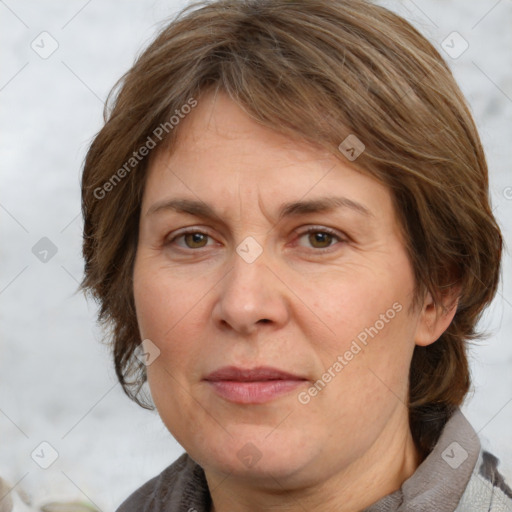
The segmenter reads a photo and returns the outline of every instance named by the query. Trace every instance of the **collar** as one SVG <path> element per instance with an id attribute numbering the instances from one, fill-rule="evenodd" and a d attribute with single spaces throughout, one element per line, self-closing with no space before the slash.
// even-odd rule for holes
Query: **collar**
<path id="1" fill-rule="evenodd" d="M 477 434 L 458 408 L 447 422 L 434 448 L 413 474 L 402 485 L 400 489 L 384 497 L 362 512 L 398 512 L 414 510 L 416 512 L 430 512 L 434 510 L 451 511 L 455 510 L 469 482 L 480 452 L 480 443 Z"/>

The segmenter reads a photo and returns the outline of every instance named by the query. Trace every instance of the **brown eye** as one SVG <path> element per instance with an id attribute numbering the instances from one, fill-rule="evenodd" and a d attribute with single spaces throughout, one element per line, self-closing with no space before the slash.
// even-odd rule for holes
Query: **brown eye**
<path id="1" fill-rule="evenodd" d="M 197 248 L 206 247 L 208 240 L 208 235 L 203 233 L 195 232 L 193 233 L 187 233 L 183 235 L 185 243 L 188 248 Z"/>
<path id="2" fill-rule="evenodd" d="M 346 238 L 343 234 L 339 234 L 327 228 L 311 227 L 298 235 L 298 245 L 311 249 L 315 249 L 319 253 L 325 250 L 333 249 L 340 243 L 346 242 Z"/>
<path id="3" fill-rule="evenodd" d="M 332 242 L 335 237 L 329 233 L 317 231 L 318 232 L 310 232 L 308 235 L 308 240 L 312 247 L 317 248 L 326 248 L 330 246 Z"/>

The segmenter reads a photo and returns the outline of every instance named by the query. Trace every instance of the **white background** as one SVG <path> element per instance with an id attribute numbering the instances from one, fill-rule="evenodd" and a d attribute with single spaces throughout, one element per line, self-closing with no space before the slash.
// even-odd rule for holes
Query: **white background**
<path id="1" fill-rule="evenodd" d="M 95 306 L 75 292 L 82 275 L 79 187 L 82 161 L 92 138 L 101 126 L 103 101 L 113 84 L 131 65 L 138 52 L 152 39 L 162 21 L 186 4 L 172 1 L 56 0 L 34 1 L 0 1 L 0 125 L 1 129 L 0 252 L 0 475 L 30 493 L 38 504 L 53 499 L 89 499 L 106 512 L 112 510 L 133 490 L 172 462 L 182 451 L 155 414 L 138 408 L 124 396 L 115 380 L 108 351 L 95 324 Z M 512 220 L 512 132 L 512 0 L 407 0 L 383 2 L 413 22 L 437 47 L 453 31 L 459 32 L 470 45 L 466 52 L 456 60 L 444 54 L 471 106 L 488 156 L 493 207 L 510 246 Z M 512 482 L 512 270 L 508 250 L 504 258 L 503 282 L 495 302 L 481 323 L 491 335 L 470 352 L 475 392 L 463 409 L 486 445 L 502 460 L 502 470 Z M 60 456 L 48 470 L 40 469 L 29 456 L 42 440 L 51 443 Z M 43 30 L 49 32 L 60 46 L 48 59 L 42 59 L 30 46 Z M 44 236 L 56 245 L 58 253 L 45 264 L 35 257 L 31 248 Z"/>

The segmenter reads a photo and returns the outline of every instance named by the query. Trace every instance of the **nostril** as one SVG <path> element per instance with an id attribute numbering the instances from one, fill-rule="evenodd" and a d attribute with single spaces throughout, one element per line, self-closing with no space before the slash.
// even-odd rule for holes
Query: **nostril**
<path id="1" fill-rule="evenodd" d="M 268 319 L 261 319 L 257 322 L 262 323 L 267 323 L 272 322 Z"/>

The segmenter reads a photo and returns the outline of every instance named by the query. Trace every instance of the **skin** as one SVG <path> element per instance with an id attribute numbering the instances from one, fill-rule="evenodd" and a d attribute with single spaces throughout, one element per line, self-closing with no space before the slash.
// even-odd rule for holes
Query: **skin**
<path id="1" fill-rule="evenodd" d="M 161 352 L 147 369 L 150 389 L 161 418 L 173 436 L 204 469 L 216 512 L 273 510 L 358 511 L 399 488 L 421 462 L 409 429 L 407 409 L 408 374 L 414 346 L 434 343 L 451 322 L 455 310 L 436 306 L 427 292 L 421 306 L 413 308 L 414 278 L 388 188 L 352 167 L 342 155 L 336 157 L 312 145 L 280 135 L 254 122 L 223 93 L 207 93 L 179 126 L 177 144 L 172 153 L 164 149 L 153 155 L 143 196 L 138 247 L 134 271 L 134 294 L 141 339 L 150 339 Z M 264 404 L 235 404 L 217 395 L 204 379 L 207 374 L 227 364 L 245 368 L 271 366 L 306 378 L 297 389 Z M 402 309 L 307 403 L 298 400 L 349 349 L 359 333 L 374 325 L 395 303 Z M 362 206 L 367 212 L 348 206 L 278 218 L 279 209 L 284 203 L 328 197 L 343 197 Z M 184 198 L 210 205 L 217 219 L 161 207 L 166 200 Z M 264 251 L 250 264 L 235 249 L 250 235 Z M 238 451 L 248 450 L 261 458 L 249 467 Z M 183 227 L 205 235 L 183 235 Z M 329 228 L 335 235 L 323 234 Z"/>

